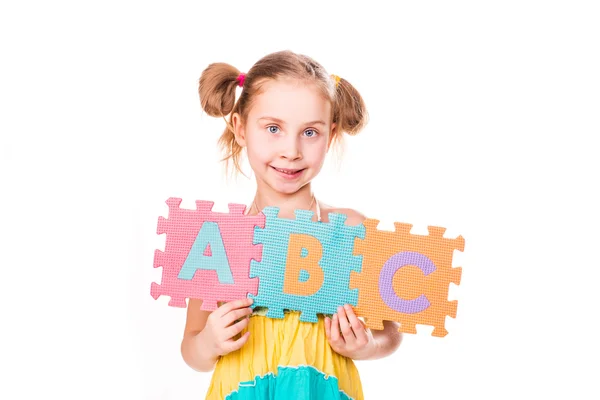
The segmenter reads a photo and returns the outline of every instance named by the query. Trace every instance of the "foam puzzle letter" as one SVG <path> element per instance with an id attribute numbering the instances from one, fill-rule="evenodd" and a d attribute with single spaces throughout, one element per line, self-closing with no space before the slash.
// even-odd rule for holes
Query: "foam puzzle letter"
<path id="1" fill-rule="evenodd" d="M 300 322 L 318 322 L 317 314 L 334 314 L 340 305 L 351 304 L 357 316 L 364 318 L 368 329 L 383 330 L 383 321 L 400 322 L 400 332 L 416 334 L 416 324 L 434 326 L 433 336 L 442 337 L 446 335 L 445 320 L 447 316 L 456 318 L 457 300 L 448 301 L 449 283 L 460 284 L 462 267 L 452 267 L 453 251 L 464 251 L 464 237 L 446 238 L 444 227 L 428 226 L 429 235 L 411 234 L 411 224 L 394 222 L 395 231 L 379 231 L 377 219 L 368 218 L 359 225 L 346 225 L 347 214 L 329 213 L 329 222 L 314 221 L 313 211 L 296 209 L 294 219 L 278 218 L 279 208 L 267 207 L 256 216 L 245 216 L 246 205 L 229 204 L 229 213 L 212 212 L 213 201 L 197 201 L 195 210 L 180 208 L 181 198 L 169 198 L 166 202 L 169 207 L 169 218 L 158 217 L 157 234 L 166 234 L 165 250 L 155 250 L 154 267 L 162 267 L 162 283 L 151 283 L 151 295 L 156 299 L 162 295 L 170 296 L 169 306 L 186 307 L 186 299 L 203 299 L 201 310 L 215 310 L 218 304 L 247 297 L 255 299 L 251 307 L 267 308 L 266 317 L 283 319 L 285 310 L 301 311 Z"/>
<path id="2" fill-rule="evenodd" d="M 218 279 L 220 284 L 233 284 L 234 280 L 231 272 L 224 245 L 217 222 L 204 222 L 188 255 L 184 263 L 178 276 L 179 279 L 191 280 L 198 269 L 207 270 L 216 270 Z M 211 252 L 210 256 L 204 254 L 209 244 Z"/>
<path id="3" fill-rule="evenodd" d="M 351 271 L 360 271 L 361 257 L 352 254 L 355 237 L 364 237 L 364 225 L 350 226 L 345 224 L 346 215 L 329 213 L 329 222 L 317 222 L 312 220 L 314 213 L 307 210 L 295 209 L 295 219 L 278 218 L 279 207 L 267 207 L 262 211 L 266 217 L 265 229 L 255 228 L 254 243 L 263 245 L 263 253 L 261 262 L 251 261 L 250 278 L 258 277 L 260 281 L 258 295 L 248 295 L 254 300 L 252 307 L 264 307 L 268 309 L 267 318 L 284 318 L 284 310 L 301 311 L 300 322 L 318 322 L 317 314 L 334 314 L 339 305 L 347 304 L 356 305 L 358 301 L 358 290 L 348 289 Z M 308 265 L 305 260 L 293 254 L 305 245 L 309 246 L 307 257 L 313 252 L 315 257 L 320 255 L 318 265 L 323 270 L 322 286 L 316 287 L 320 280 L 315 280 L 301 289 L 311 293 L 307 295 L 290 294 L 285 292 L 284 276 L 291 285 L 295 271 L 302 277 L 302 269 Z M 322 246 L 322 255 L 316 252 L 319 247 L 312 246 L 317 242 Z M 287 268 L 291 268 L 292 278 L 286 274 Z M 291 265 L 299 261 L 301 265 Z M 316 272 L 313 265 L 310 270 Z"/>
<path id="4" fill-rule="evenodd" d="M 418 298 L 410 300 L 406 300 L 398 296 L 394 290 L 393 285 L 393 277 L 400 268 L 412 265 L 416 266 L 422 271 L 425 276 L 436 270 L 435 266 L 428 257 L 416 252 L 402 252 L 394 255 L 384 263 L 379 279 L 379 290 L 382 300 L 391 308 L 402 313 L 412 314 L 423 311 L 429 307 L 430 303 L 425 295 L 421 294 Z"/>
<path id="5" fill-rule="evenodd" d="M 324 280 L 324 274 L 323 270 L 319 264 L 323 254 L 322 246 L 318 239 L 313 236 L 302 234 L 290 234 L 288 247 L 286 268 L 283 289 L 285 294 L 290 294 L 306 296 L 313 295 L 322 287 Z"/>
<path id="6" fill-rule="evenodd" d="M 196 209 L 185 209 L 178 207 L 183 199 L 171 197 L 166 202 L 169 207 L 168 218 L 158 217 L 157 234 L 166 234 L 165 251 L 155 250 L 154 268 L 162 267 L 162 279 L 160 284 L 152 282 L 150 291 L 154 300 L 163 295 L 170 296 L 169 306 L 185 308 L 187 299 L 202 299 L 201 309 L 209 311 L 216 309 L 219 302 L 226 302 L 247 297 L 248 293 L 253 294 L 258 293 L 258 279 L 249 279 L 250 260 L 260 260 L 262 255 L 262 246 L 253 244 L 254 227 L 264 227 L 266 217 L 262 214 L 250 216 L 244 214 L 246 205 L 229 203 L 229 213 L 212 212 L 213 202 L 208 201 L 196 201 Z"/>
<path id="7" fill-rule="evenodd" d="M 452 266 L 453 250 L 463 251 L 464 243 L 462 236 L 453 239 L 442 237 L 445 231 L 444 227 L 428 226 L 429 235 L 416 235 L 410 233 L 412 224 L 394 223 L 395 231 L 381 231 L 377 229 L 380 220 L 368 218 L 363 223 L 366 229 L 365 239 L 356 239 L 354 253 L 363 256 L 362 272 L 358 273 L 353 271 L 349 287 L 359 289 L 359 300 L 355 312 L 364 318 L 368 328 L 379 330 L 383 329 L 383 321 L 394 321 L 400 323 L 399 331 L 416 335 L 416 324 L 434 326 L 432 336 L 442 337 L 446 335 L 445 320 L 446 316 L 456 318 L 457 300 L 448 301 L 449 283 L 460 284 L 462 268 Z"/>

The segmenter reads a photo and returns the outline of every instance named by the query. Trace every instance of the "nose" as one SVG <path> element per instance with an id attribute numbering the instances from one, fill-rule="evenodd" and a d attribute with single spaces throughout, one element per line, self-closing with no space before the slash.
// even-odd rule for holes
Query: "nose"
<path id="1" fill-rule="evenodd" d="M 299 142 L 299 138 L 292 135 L 288 135 L 290 136 L 281 141 L 280 156 L 285 159 L 290 160 L 294 160 L 301 159 L 302 155 L 301 148 L 301 143 Z"/>

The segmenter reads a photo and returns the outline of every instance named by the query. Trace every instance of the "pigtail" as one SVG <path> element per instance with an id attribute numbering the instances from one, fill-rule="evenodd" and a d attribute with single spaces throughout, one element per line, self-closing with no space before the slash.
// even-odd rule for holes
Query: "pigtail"
<path id="1" fill-rule="evenodd" d="M 239 84 L 240 71 L 236 68 L 226 63 L 212 63 L 202 73 L 199 82 L 198 90 L 202 109 L 209 115 L 215 117 L 222 117 L 230 114 L 234 107 L 236 96 L 236 88 Z"/>
<path id="2" fill-rule="evenodd" d="M 333 120 L 337 125 L 337 129 L 339 133 L 345 132 L 353 136 L 357 134 L 364 128 L 368 121 L 368 114 L 364 100 L 360 94 L 347 80 L 335 76 L 335 103 Z"/>

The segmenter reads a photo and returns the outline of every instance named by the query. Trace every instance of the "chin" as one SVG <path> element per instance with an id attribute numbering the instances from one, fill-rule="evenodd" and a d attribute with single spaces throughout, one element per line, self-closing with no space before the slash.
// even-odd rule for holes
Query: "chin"
<path id="1" fill-rule="evenodd" d="M 303 179 L 298 181 L 286 182 L 282 182 L 278 180 L 273 180 L 269 182 L 269 186 L 276 191 L 283 194 L 288 194 L 290 195 L 295 193 L 305 186 L 310 182 L 310 179 Z"/>
<path id="2" fill-rule="evenodd" d="M 293 194 L 299 191 L 302 187 L 306 185 L 305 181 L 304 183 L 286 184 L 281 184 L 276 183 L 270 186 L 277 192 L 289 195 Z"/>

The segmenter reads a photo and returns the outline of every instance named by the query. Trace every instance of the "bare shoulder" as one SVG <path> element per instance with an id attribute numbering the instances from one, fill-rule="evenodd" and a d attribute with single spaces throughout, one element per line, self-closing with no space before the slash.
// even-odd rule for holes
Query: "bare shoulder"
<path id="1" fill-rule="evenodd" d="M 354 226 L 362 223 L 366 218 L 364 214 L 354 209 L 348 208 L 343 208 L 332 206 L 325 204 L 321 204 L 321 214 L 324 221 L 328 221 L 329 219 L 328 217 L 329 213 L 334 213 L 345 214 L 347 217 L 346 221 L 346 225 Z"/>

